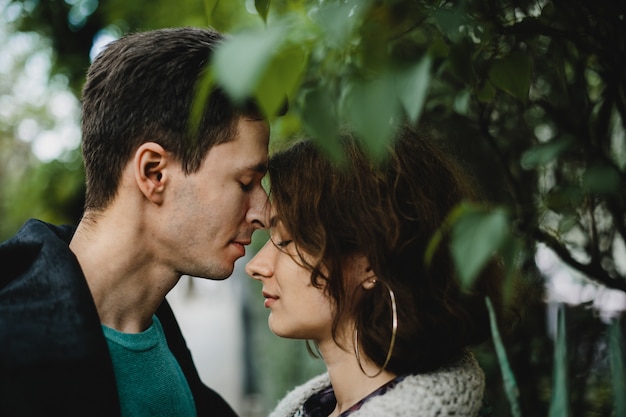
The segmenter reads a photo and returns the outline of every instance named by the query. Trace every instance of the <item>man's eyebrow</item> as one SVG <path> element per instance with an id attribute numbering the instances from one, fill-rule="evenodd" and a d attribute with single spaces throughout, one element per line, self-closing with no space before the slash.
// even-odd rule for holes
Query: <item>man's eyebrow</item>
<path id="1" fill-rule="evenodd" d="M 247 170 L 262 174 L 266 173 L 268 169 L 268 163 L 266 162 L 262 162 L 255 165 L 247 166 L 243 169 Z"/>

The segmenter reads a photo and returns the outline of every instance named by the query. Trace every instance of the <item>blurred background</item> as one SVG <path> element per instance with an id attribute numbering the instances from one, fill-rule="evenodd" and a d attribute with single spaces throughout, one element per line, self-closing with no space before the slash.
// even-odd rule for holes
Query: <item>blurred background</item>
<path id="1" fill-rule="evenodd" d="M 487 398 L 496 416 L 626 416 L 622 311 L 626 310 L 626 173 L 625 117 L 626 111 L 626 77 L 621 60 L 626 54 L 625 2 L 607 1 L 480 1 L 354 0 L 331 1 L 209 0 L 147 1 L 103 0 L 0 0 L 0 241 L 9 237 L 31 216 L 53 223 L 76 223 L 82 213 L 84 176 L 80 154 L 80 91 L 89 62 L 110 41 L 130 31 L 176 26 L 211 26 L 252 44 L 219 78 L 227 86 L 233 77 L 257 96 L 271 117 L 277 97 L 290 97 L 290 113 L 272 121 L 271 149 L 279 148 L 304 131 L 317 137 L 332 156 L 334 128 L 347 118 L 366 139 L 373 153 L 379 152 L 398 113 L 421 125 L 428 134 L 460 159 L 493 206 L 479 213 L 486 222 L 476 224 L 466 242 L 465 260 L 483 259 L 498 252 L 512 275 L 523 277 L 525 292 L 523 315 L 515 329 L 502 329 L 501 345 L 490 342 L 473 348 L 487 375 Z M 242 417 L 264 416 L 287 390 L 324 370 L 322 361 L 310 358 L 302 341 L 282 340 L 270 334 L 259 286 L 245 275 L 242 267 L 267 238 L 258 231 L 245 259 L 238 261 L 234 276 L 220 283 L 184 276 L 169 297 L 204 381 L 226 398 Z M 367 81 L 366 73 L 381 73 L 403 86 L 400 90 Z M 504 223 L 494 222 L 492 207 L 505 208 Z M 499 345 L 507 354 L 504 367 L 496 351 Z"/>

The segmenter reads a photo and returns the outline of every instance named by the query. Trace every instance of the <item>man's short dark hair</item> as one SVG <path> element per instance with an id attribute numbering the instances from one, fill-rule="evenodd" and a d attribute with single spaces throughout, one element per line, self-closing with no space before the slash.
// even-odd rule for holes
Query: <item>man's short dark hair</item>
<path id="1" fill-rule="evenodd" d="M 110 43 L 96 58 L 89 69 L 82 96 L 82 148 L 86 173 L 86 210 L 100 210 L 106 207 L 116 194 L 122 170 L 138 146 L 150 140 L 158 143 L 180 161 L 186 173 L 193 173 L 199 169 L 204 158 L 211 147 L 232 140 L 240 116 L 262 118 L 256 106 L 236 106 L 220 88 L 214 88 L 204 104 L 202 116 L 194 130 L 190 126 L 190 111 L 196 97 L 198 82 L 206 72 L 215 49 L 225 36 L 211 29 L 195 28 L 169 28 L 130 34 Z"/>

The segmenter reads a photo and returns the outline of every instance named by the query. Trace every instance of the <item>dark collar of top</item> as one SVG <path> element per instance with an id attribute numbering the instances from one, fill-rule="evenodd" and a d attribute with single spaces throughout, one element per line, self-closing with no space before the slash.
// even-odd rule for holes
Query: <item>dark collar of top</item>
<path id="1" fill-rule="evenodd" d="M 332 385 L 313 395 L 303 404 L 303 417 L 326 417 L 332 413 L 336 406 L 336 399 Z M 382 395 L 393 388 L 408 375 L 400 375 L 376 389 L 358 402 L 342 413 L 339 417 L 347 417 L 353 412 L 361 408 L 362 405 L 371 398 L 377 396 Z"/>

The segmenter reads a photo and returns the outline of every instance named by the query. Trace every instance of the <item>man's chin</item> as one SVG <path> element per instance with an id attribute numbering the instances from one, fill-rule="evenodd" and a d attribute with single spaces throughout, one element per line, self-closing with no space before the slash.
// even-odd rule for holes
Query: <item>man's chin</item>
<path id="1" fill-rule="evenodd" d="M 228 278 L 233 275 L 234 269 L 234 264 L 233 266 L 216 268 L 215 266 L 207 270 L 202 271 L 192 276 L 199 278 L 211 280 L 220 281 L 224 280 Z"/>
<path id="2" fill-rule="evenodd" d="M 219 270 L 211 271 L 213 272 L 207 275 L 207 279 L 209 279 L 219 281 L 224 280 L 232 276 L 234 271 L 234 264 Z"/>
<path id="3" fill-rule="evenodd" d="M 222 281 L 228 279 L 232 274 L 231 272 L 231 274 L 220 276 L 216 276 L 208 277 L 204 278 L 207 279 L 217 281 Z"/>

